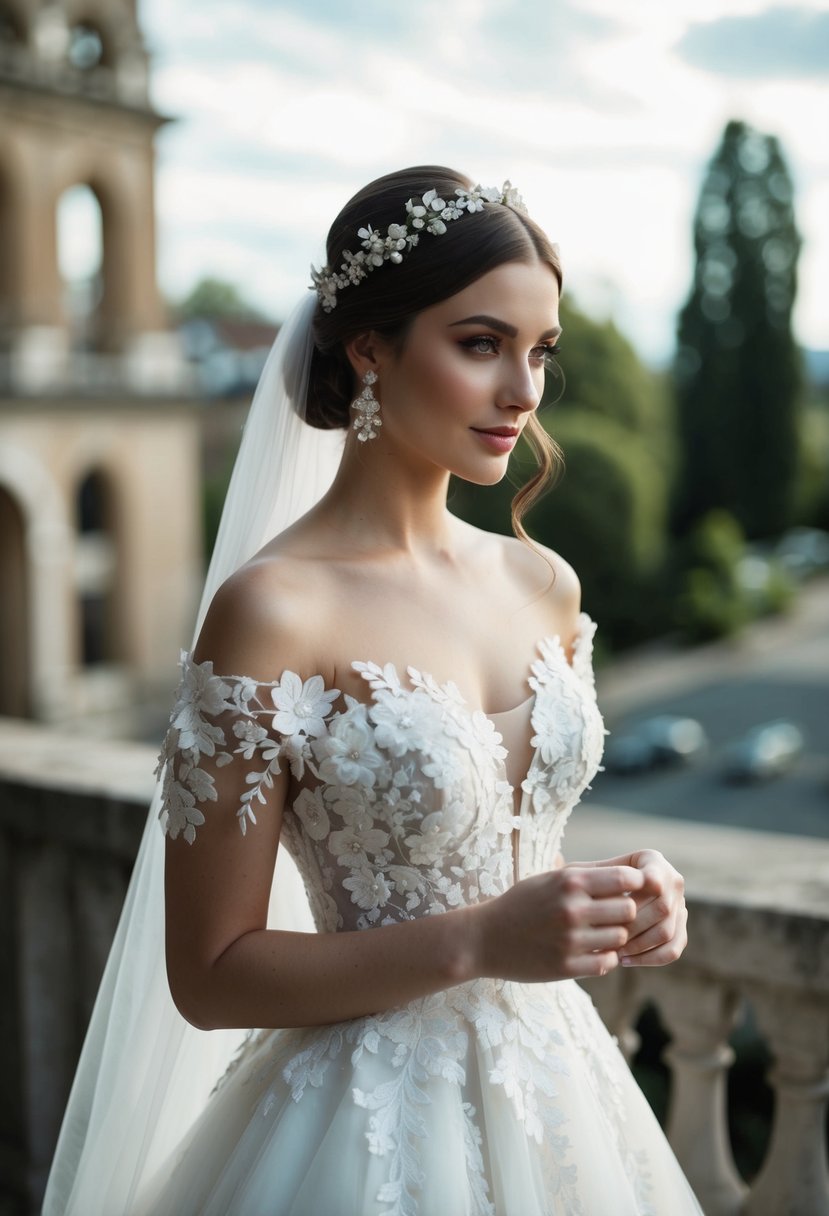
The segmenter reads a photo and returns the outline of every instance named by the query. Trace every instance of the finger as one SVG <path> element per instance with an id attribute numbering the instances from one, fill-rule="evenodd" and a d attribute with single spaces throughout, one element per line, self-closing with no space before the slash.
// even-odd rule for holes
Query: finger
<path id="1" fill-rule="evenodd" d="M 604 898 L 638 891 L 642 888 L 644 879 L 642 872 L 631 867 L 622 865 L 604 868 L 593 868 L 567 867 L 557 873 L 564 875 L 563 881 L 566 885 L 570 879 L 574 890 L 581 889 L 593 898 Z"/>
<path id="2" fill-rule="evenodd" d="M 677 961 L 683 952 L 687 943 L 687 938 L 684 934 L 679 937 L 675 937 L 663 945 L 640 954 L 626 955 L 620 958 L 621 966 L 628 967 L 664 966 Z"/>
<path id="3" fill-rule="evenodd" d="M 620 952 L 627 942 L 627 930 L 623 927 L 616 925 L 597 928 L 591 926 L 572 935 L 570 953 L 582 955 L 589 953 L 603 953 L 609 951 Z"/>
<path id="4" fill-rule="evenodd" d="M 663 945 L 675 938 L 677 927 L 675 921 L 667 921 L 663 920 L 640 933 L 631 932 L 623 951 L 624 955 L 629 956 L 638 955 Z"/>
<path id="5" fill-rule="evenodd" d="M 619 957 L 615 951 L 606 951 L 604 952 L 590 952 L 573 958 L 570 962 L 569 973 L 572 978 L 599 976 L 604 976 L 619 965 Z"/>
<path id="6" fill-rule="evenodd" d="M 687 910 L 683 907 L 677 918 L 675 927 L 670 930 L 663 924 L 656 925 L 646 932 L 630 939 L 626 946 L 620 949 L 620 961 L 625 965 L 662 965 L 675 961 L 684 950 L 688 940 L 687 931 Z"/>
<path id="7" fill-rule="evenodd" d="M 638 912 L 635 900 L 628 896 L 617 896 L 598 899 L 594 899 L 585 905 L 583 913 L 588 924 L 592 926 L 602 926 L 606 925 L 625 926 L 628 934 L 632 932 L 637 922 L 637 916 L 642 914 Z"/>

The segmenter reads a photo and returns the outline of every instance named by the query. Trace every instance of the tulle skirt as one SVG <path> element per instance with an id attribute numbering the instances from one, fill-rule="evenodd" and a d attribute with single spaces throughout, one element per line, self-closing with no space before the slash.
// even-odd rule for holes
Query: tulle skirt
<path id="1" fill-rule="evenodd" d="M 586 993 L 572 981 L 541 986 L 483 980 L 425 998 L 384 1014 L 326 1027 L 252 1033 L 198 1119 L 139 1200 L 139 1216 L 569 1216 L 700 1216 L 701 1211 L 650 1108 Z"/>

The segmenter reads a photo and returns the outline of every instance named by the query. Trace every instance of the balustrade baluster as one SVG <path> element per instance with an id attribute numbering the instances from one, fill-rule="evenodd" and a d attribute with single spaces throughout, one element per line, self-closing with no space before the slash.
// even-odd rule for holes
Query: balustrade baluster
<path id="1" fill-rule="evenodd" d="M 769 1150 L 745 1209 L 745 1216 L 829 1216 L 829 1181 L 825 1137 L 827 1099 L 829 1095 L 829 1007 L 825 999 L 789 989 L 753 984 L 750 994 L 759 1026 L 767 1037 L 775 1062 L 768 1077 L 775 1094 L 774 1122 Z"/>
<path id="2" fill-rule="evenodd" d="M 747 1190 L 734 1165 L 728 1131 L 726 1109 L 726 1078 L 735 1054 L 727 1042 L 740 1005 L 739 994 L 719 980 L 702 973 L 676 969 L 671 974 L 655 972 L 645 980 L 672 1040 L 664 1055 L 673 1072 L 667 1126 L 669 1140 L 707 1216 L 739 1216 Z"/>

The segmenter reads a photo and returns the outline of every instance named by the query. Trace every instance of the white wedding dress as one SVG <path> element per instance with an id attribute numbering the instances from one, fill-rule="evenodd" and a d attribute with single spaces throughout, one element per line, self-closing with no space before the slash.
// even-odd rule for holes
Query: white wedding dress
<path id="1" fill-rule="evenodd" d="M 323 1027 L 252 1031 L 195 1123 L 140 1197 L 141 1216 L 405 1216 L 680 1216 L 701 1212 L 652 1112 L 585 992 L 573 981 L 531 985 L 484 978 L 369 1017 Z M 508 713 L 490 716 L 466 705 L 453 684 L 438 684 L 426 673 L 355 661 L 366 684 L 365 702 L 326 689 L 320 676 L 304 682 L 290 672 L 268 685 L 241 675 L 221 675 L 183 655 L 183 676 L 164 749 L 166 830 L 197 845 L 203 816 L 234 812 L 211 801 L 212 779 L 201 763 L 240 765 L 239 825 L 255 849 L 258 796 L 281 766 L 289 763 L 300 790 L 285 816 L 280 844 L 291 853 L 304 880 L 318 931 L 361 930 L 445 911 L 505 891 L 515 879 L 552 867 L 566 820 L 600 765 L 605 731 L 595 698 L 591 662 L 594 623 L 582 612 L 571 664 L 557 636 L 542 641 L 528 677 L 531 698 Z"/>

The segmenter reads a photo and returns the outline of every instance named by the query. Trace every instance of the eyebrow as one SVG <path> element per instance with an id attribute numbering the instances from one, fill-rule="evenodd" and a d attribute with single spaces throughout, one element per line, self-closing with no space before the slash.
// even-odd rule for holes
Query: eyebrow
<path id="1" fill-rule="evenodd" d="M 471 324 L 480 324 L 497 331 L 511 338 L 515 338 L 518 333 L 517 328 L 510 324 L 493 316 L 485 315 L 474 315 L 452 323 L 449 327 Z M 539 340 L 543 341 L 560 335 L 562 331 L 561 326 L 555 326 L 541 334 Z"/>

